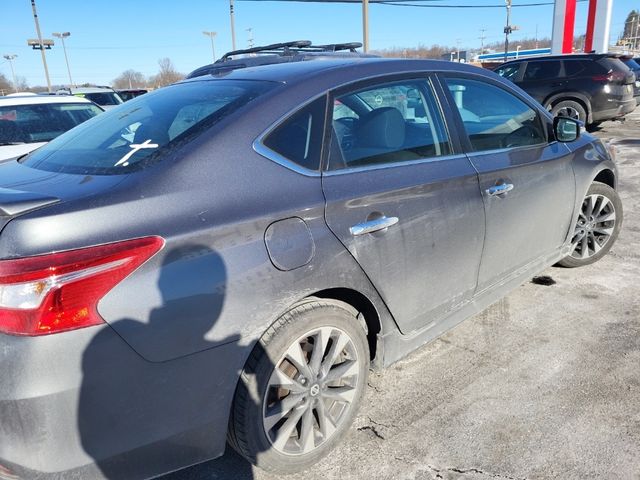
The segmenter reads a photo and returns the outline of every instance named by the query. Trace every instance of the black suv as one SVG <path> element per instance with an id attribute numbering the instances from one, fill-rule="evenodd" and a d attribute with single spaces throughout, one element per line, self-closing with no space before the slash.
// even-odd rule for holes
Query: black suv
<path id="1" fill-rule="evenodd" d="M 355 49 L 362 47 L 362 43 L 356 42 L 331 44 L 323 45 L 313 45 L 311 41 L 305 40 L 298 40 L 289 42 L 273 44 L 228 52 L 214 63 L 200 67 L 188 74 L 186 78 L 191 78 L 206 75 L 218 75 L 242 68 L 271 64 L 303 61 L 325 56 L 338 57 L 377 57 L 373 55 L 361 53 Z"/>
<path id="2" fill-rule="evenodd" d="M 634 89 L 635 75 L 618 57 L 606 54 L 572 54 L 510 61 L 499 66 L 493 71 L 512 81 L 545 106 L 552 114 L 567 116 L 581 120 L 587 125 L 594 126 L 603 121 L 622 117 L 635 109 Z"/>
<path id="3" fill-rule="evenodd" d="M 628 57 L 622 57 L 621 59 L 625 65 L 633 71 L 636 76 L 634 92 L 634 98 L 636 99 L 636 103 L 640 106 L 640 58 L 635 59 Z"/>

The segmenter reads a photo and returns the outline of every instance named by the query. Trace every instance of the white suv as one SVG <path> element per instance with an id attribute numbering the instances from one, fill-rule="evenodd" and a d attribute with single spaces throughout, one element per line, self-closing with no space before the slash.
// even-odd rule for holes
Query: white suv
<path id="1" fill-rule="evenodd" d="M 29 94 L 13 95 L 0 98 L 0 161 L 20 156 L 30 152 L 77 125 L 101 113 L 103 109 L 86 99 L 72 96 L 58 96 Z"/>

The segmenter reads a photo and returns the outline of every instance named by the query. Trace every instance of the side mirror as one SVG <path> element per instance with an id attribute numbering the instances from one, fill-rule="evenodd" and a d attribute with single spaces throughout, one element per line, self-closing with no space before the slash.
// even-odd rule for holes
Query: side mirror
<path id="1" fill-rule="evenodd" d="M 580 136 L 580 130 L 582 123 L 578 120 L 572 118 L 559 116 L 553 119 L 553 129 L 556 140 L 560 142 L 567 143 L 577 140 Z"/>

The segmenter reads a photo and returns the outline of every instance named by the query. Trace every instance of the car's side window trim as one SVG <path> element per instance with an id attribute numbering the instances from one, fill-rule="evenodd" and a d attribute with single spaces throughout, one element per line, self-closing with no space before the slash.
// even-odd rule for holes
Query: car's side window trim
<path id="1" fill-rule="evenodd" d="M 297 173 L 307 176 L 316 177 L 320 177 L 324 164 L 324 150 L 326 130 L 324 124 L 321 129 L 321 134 L 323 137 L 320 142 L 321 148 L 318 170 L 309 169 L 300 165 L 268 147 L 264 144 L 264 140 L 279 127 L 295 115 L 310 105 L 324 97 L 325 99 L 325 114 L 322 120 L 326 125 L 327 107 L 327 91 L 313 97 L 304 103 L 289 111 L 275 121 L 262 133 L 255 139 L 252 145 L 253 150 L 260 155 L 271 161 Z"/>
<path id="2" fill-rule="evenodd" d="M 458 136 L 455 127 L 452 131 L 451 118 L 443 107 L 441 89 L 434 72 L 409 72 L 398 74 L 377 76 L 342 85 L 330 91 L 327 103 L 322 160 L 322 169 L 323 175 L 331 175 L 344 174 L 364 171 L 398 167 L 404 165 L 413 165 L 457 158 L 464 155 L 462 147 L 457 140 Z M 434 113 L 439 114 L 451 153 L 446 155 L 407 161 L 401 161 L 375 165 L 366 165 L 329 171 L 329 155 L 331 148 L 330 142 L 333 141 L 332 122 L 332 109 L 335 99 L 346 94 L 378 85 L 390 85 L 404 81 L 423 81 L 425 89 L 430 88 L 436 109 Z"/>
<path id="3" fill-rule="evenodd" d="M 437 77 L 450 110 L 455 118 L 454 120 L 456 128 L 460 132 L 460 136 L 464 151 L 468 155 L 494 153 L 509 151 L 515 151 L 532 148 L 538 148 L 544 145 L 551 145 L 557 141 L 550 136 L 549 126 L 550 124 L 549 112 L 542 110 L 528 99 L 519 94 L 519 92 L 510 89 L 504 85 L 492 78 L 468 72 L 438 72 Z M 486 83 L 498 88 L 515 97 L 537 113 L 540 121 L 544 136 L 545 141 L 535 145 L 526 145 L 479 151 L 474 150 L 463 123 L 461 115 L 456 106 L 452 95 L 447 86 L 446 79 L 464 79 Z"/>

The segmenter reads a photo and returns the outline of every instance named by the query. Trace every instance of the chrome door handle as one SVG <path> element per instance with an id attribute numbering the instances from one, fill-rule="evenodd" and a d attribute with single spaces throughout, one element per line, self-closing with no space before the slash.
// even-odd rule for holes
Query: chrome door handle
<path id="1" fill-rule="evenodd" d="M 355 225 L 350 228 L 350 233 L 354 236 L 358 236 L 382 230 L 394 225 L 399 222 L 399 217 L 388 217 L 384 216 L 373 220 L 369 221 Z"/>
<path id="2" fill-rule="evenodd" d="M 503 184 L 493 186 L 486 190 L 486 193 L 491 196 L 497 196 L 505 194 L 509 192 L 514 189 L 514 185 L 513 184 L 505 183 L 501 183 Z"/>

